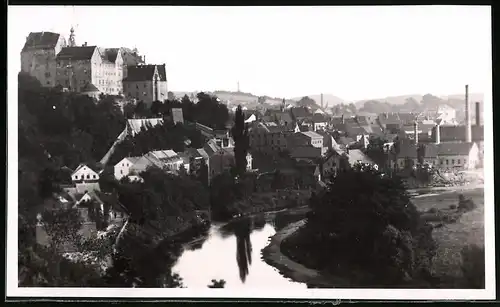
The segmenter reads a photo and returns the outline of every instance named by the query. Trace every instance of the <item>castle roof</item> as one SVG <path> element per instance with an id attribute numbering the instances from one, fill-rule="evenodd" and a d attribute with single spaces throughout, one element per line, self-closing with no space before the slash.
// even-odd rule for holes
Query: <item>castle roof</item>
<path id="1" fill-rule="evenodd" d="M 53 48 L 56 46 L 60 36 L 60 34 L 51 32 L 31 32 L 27 38 L 24 46 L 22 51 L 26 51 L 30 49 L 44 49 Z"/>
<path id="2" fill-rule="evenodd" d="M 62 48 L 60 52 L 58 53 L 57 58 L 68 58 L 72 60 L 90 60 L 92 57 L 96 48 L 98 47 L 94 46 L 79 46 L 77 47 L 66 47 Z"/>

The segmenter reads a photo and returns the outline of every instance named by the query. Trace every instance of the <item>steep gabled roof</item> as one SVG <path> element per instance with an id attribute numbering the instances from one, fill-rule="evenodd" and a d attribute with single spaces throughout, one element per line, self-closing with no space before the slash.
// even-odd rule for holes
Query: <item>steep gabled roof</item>
<path id="1" fill-rule="evenodd" d="M 153 81 L 154 74 L 155 70 L 155 65 L 140 65 L 136 66 L 129 66 L 127 69 L 127 77 L 122 81 L 127 82 L 136 82 L 149 81 Z"/>
<path id="2" fill-rule="evenodd" d="M 116 62 L 116 59 L 118 55 L 120 49 L 118 48 L 106 48 L 103 53 L 105 57 L 109 62 L 114 63 Z"/>
<path id="3" fill-rule="evenodd" d="M 76 47 L 63 47 L 56 57 L 59 59 L 83 60 L 90 60 L 92 57 L 96 48 L 98 48 L 95 46 L 80 46 Z"/>
<path id="4" fill-rule="evenodd" d="M 47 32 L 31 32 L 27 38 L 24 46 L 22 51 L 26 51 L 29 49 L 42 49 L 55 48 L 59 39 L 60 35 L 59 33 Z"/>
<path id="5" fill-rule="evenodd" d="M 159 77 L 159 81 L 167 81 L 166 72 L 166 65 L 164 64 L 160 65 L 157 65 L 157 68 Z"/>
<path id="6" fill-rule="evenodd" d="M 158 77 L 158 81 L 166 81 L 166 70 L 165 63 L 161 65 L 143 65 L 129 66 L 127 69 L 127 77 L 122 81 L 132 82 L 154 81 L 155 68 L 157 69 L 159 78 Z"/>

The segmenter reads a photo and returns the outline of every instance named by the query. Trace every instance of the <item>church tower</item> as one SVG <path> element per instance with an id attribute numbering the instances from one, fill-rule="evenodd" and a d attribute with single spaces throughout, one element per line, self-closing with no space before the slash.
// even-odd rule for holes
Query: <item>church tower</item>
<path id="1" fill-rule="evenodd" d="M 72 26 L 70 30 L 69 43 L 69 47 L 75 47 L 76 45 L 74 30 L 74 29 Z"/>

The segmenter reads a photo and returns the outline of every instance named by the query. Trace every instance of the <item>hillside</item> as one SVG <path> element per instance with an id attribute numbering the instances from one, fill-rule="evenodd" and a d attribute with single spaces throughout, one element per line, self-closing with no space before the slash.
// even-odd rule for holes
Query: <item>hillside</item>
<path id="1" fill-rule="evenodd" d="M 325 109 L 326 108 L 331 108 L 342 103 L 345 103 L 345 100 L 331 94 L 323 94 L 323 100 Z M 304 95 L 314 100 L 319 107 L 321 103 L 321 94 L 317 94 L 313 95 Z M 301 97 L 292 98 L 292 100 L 296 101 L 300 100 L 303 96 Z"/>

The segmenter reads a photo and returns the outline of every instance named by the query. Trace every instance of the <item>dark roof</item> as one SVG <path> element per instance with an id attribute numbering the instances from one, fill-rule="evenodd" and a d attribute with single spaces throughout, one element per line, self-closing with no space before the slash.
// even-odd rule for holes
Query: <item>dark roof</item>
<path id="1" fill-rule="evenodd" d="M 289 109 L 292 115 L 293 118 L 294 116 L 294 119 L 306 117 L 312 116 L 308 108 L 304 107 L 293 107 Z"/>
<path id="2" fill-rule="evenodd" d="M 407 158 L 416 159 L 417 157 L 417 147 L 415 144 L 411 143 L 401 143 L 399 149 L 398 158 Z"/>
<path id="3" fill-rule="evenodd" d="M 438 146 L 438 152 L 440 156 L 442 155 L 446 156 L 447 155 L 468 155 L 474 143 L 457 142 L 455 143 L 440 143 Z"/>
<path id="4" fill-rule="evenodd" d="M 404 124 L 410 124 L 414 122 L 417 115 L 418 114 L 412 113 L 398 113 L 395 115 L 397 115 L 400 121 Z"/>
<path id="5" fill-rule="evenodd" d="M 380 124 L 383 126 L 390 124 L 397 125 L 401 125 L 402 123 L 397 113 L 382 113 L 384 114 L 380 114 L 378 119 L 379 119 Z"/>
<path id="6" fill-rule="evenodd" d="M 53 48 L 56 46 L 60 36 L 60 34 L 51 32 L 31 32 L 27 38 L 24 46 L 22 50 L 23 51 L 30 49 L 44 49 Z"/>
<path id="7" fill-rule="evenodd" d="M 143 81 L 153 81 L 153 78 L 155 69 L 155 65 L 140 65 L 136 66 L 129 66 L 127 69 L 127 77 L 122 80 L 124 81 L 134 82 Z"/>
<path id="8" fill-rule="evenodd" d="M 448 142 L 465 141 L 465 128 L 464 124 L 459 126 L 440 126 L 440 142 Z M 476 142 L 480 141 L 484 141 L 484 126 L 471 126 L 471 135 L 472 141 Z M 435 139 L 435 129 L 433 129 L 433 136 Z"/>
<path id="9" fill-rule="evenodd" d="M 325 115 L 320 113 L 314 113 L 312 117 L 312 121 L 316 123 L 321 123 L 326 122 L 328 121 Z"/>
<path id="10" fill-rule="evenodd" d="M 159 76 L 159 81 L 167 81 L 166 74 L 166 65 L 164 64 L 160 65 L 157 65 L 157 68 Z"/>
<path id="11" fill-rule="evenodd" d="M 301 147 L 297 147 L 293 148 L 291 154 L 290 154 L 292 158 L 310 158 L 312 159 L 321 157 L 321 148 L 309 146 L 299 146 Z"/>
<path id="12" fill-rule="evenodd" d="M 98 88 L 94 85 L 91 83 L 87 83 L 81 91 L 82 93 L 89 92 L 100 92 Z"/>
<path id="13" fill-rule="evenodd" d="M 129 66 L 127 70 L 127 77 L 123 81 L 135 82 L 148 81 L 153 81 L 154 73 L 157 67 L 159 77 L 159 81 L 166 81 L 166 77 L 165 64 L 162 65 L 145 65 Z"/>
<path id="14" fill-rule="evenodd" d="M 57 58 L 69 58 L 72 60 L 90 60 L 92 57 L 96 48 L 98 47 L 94 46 L 80 46 L 78 47 L 66 47 L 62 48 L 60 52 L 58 53 Z"/>

